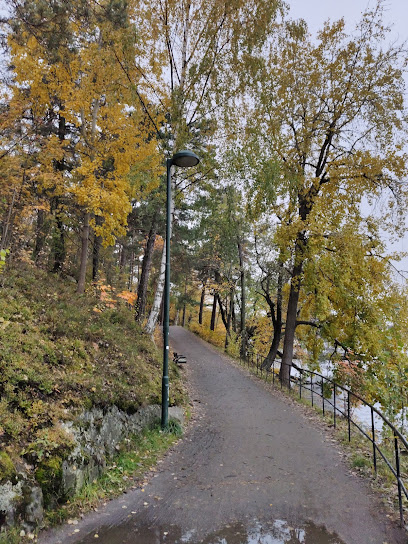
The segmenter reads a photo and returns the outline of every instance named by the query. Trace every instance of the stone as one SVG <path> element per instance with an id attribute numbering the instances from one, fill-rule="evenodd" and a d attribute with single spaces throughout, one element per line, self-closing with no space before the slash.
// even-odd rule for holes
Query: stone
<path id="1" fill-rule="evenodd" d="M 16 515 L 16 506 L 21 502 L 23 498 L 22 485 L 22 481 L 17 482 L 17 484 L 13 484 L 12 482 L 8 481 L 1 485 L 0 486 L 0 507 L 1 525 L 5 525 L 9 526 L 13 525 Z"/>
<path id="2" fill-rule="evenodd" d="M 24 504 L 24 528 L 31 529 L 41 524 L 44 516 L 43 505 L 43 496 L 42 489 L 38 486 L 34 486 L 26 481 L 23 486 Z"/>
<path id="3" fill-rule="evenodd" d="M 184 414 L 184 409 L 181 407 L 169 407 L 169 419 L 173 419 L 175 420 L 183 426 L 185 421 Z"/>
<path id="4" fill-rule="evenodd" d="M 93 408 L 80 414 L 75 421 L 61 423 L 62 427 L 72 436 L 74 446 L 68 458 L 63 461 L 61 481 L 57 495 L 62 498 L 70 498 L 80 491 L 87 482 L 91 482 L 101 475 L 106 468 L 107 460 L 116 453 L 121 444 L 131 436 L 140 433 L 145 427 L 151 427 L 161 419 L 161 408 L 158 404 L 142 408 L 133 414 L 128 414 L 113 406 L 104 411 L 99 408 Z M 41 489 L 35 481 L 31 481 L 26 473 L 20 472 L 19 481 L 15 484 L 9 481 L 4 484 L 0 485 L 0 525 L 13 525 L 21 516 L 23 520 L 23 529 L 27 533 L 43 522 L 43 494 Z M 169 407 L 169 418 L 184 424 L 184 413 L 182 408 Z"/>

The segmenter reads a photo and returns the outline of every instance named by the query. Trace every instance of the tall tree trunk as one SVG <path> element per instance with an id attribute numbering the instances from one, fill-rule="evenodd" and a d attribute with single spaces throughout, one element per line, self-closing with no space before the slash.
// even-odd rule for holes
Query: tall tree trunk
<path id="1" fill-rule="evenodd" d="M 62 268 L 65 261 L 66 254 L 65 235 L 65 226 L 62 217 L 61 210 L 57 209 L 55 214 L 56 226 L 54 234 L 53 249 L 54 262 L 52 271 L 55 273 L 60 272 Z"/>
<path id="2" fill-rule="evenodd" d="M 60 207 L 60 200 L 57 196 L 55 199 L 55 212 L 56 228 L 54 232 L 53 249 L 53 253 L 54 261 L 52 271 L 55 272 L 60 272 L 64 264 L 66 255 L 65 238 L 65 226 L 62 217 L 62 211 Z M 66 130 L 66 119 L 59 113 L 58 128 L 58 137 L 61 142 L 65 140 Z M 65 170 L 66 166 L 64 159 L 56 161 L 56 170 L 62 173 Z"/>
<path id="3" fill-rule="evenodd" d="M 232 309 L 233 311 L 233 292 L 232 289 L 230 295 L 229 308 L 227 318 L 226 333 L 224 349 L 227 350 L 229 344 L 229 340 L 231 333 Z"/>
<path id="4" fill-rule="evenodd" d="M 205 297 L 206 283 L 205 281 L 204 283 L 201 292 L 200 302 L 199 313 L 199 317 L 198 321 L 200 325 L 202 325 L 203 319 L 203 313 Z"/>
<path id="5" fill-rule="evenodd" d="M 185 327 L 186 306 L 187 285 L 187 276 L 186 274 L 185 282 L 184 299 L 183 303 L 182 322 L 182 326 Z"/>
<path id="6" fill-rule="evenodd" d="M 163 249 L 160 267 L 160 272 L 153 303 L 145 329 L 148 334 L 153 334 L 159 315 L 160 311 L 161 303 L 163 296 L 165 278 L 166 262 L 166 244 L 164 244 Z M 174 186 L 172 182 L 171 200 L 170 203 L 170 238 L 171 240 L 172 225 L 173 221 L 174 203 Z M 171 176 L 174 170 L 174 165 L 171 168 Z"/>
<path id="7" fill-rule="evenodd" d="M 13 192 L 12 198 L 7 215 L 6 219 L 3 223 L 2 236 L 1 242 L 0 249 L 1 250 L 5 249 L 8 245 L 9 233 L 11 231 L 12 221 L 12 215 L 14 208 L 15 203 L 17 194 L 17 188 L 15 188 Z"/>
<path id="8" fill-rule="evenodd" d="M 228 334 L 229 334 L 228 320 L 227 317 L 226 312 L 227 314 L 227 310 L 224 310 L 223 304 L 221 298 L 221 297 L 218 292 L 217 295 L 217 299 L 219 307 L 222 320 L 225 328 Z"/>
<path id="9" fill-rule="evenodd" d="M 92 280 L 95 281 L 98 279 L 100 262 L 100 253 L 102 242 L 102 238 L 94 233 L 93 247 L 92 254 Z M 102 218 L 99 216 L 95 216 L 95 222 L 97 226 L 101 226 L 102 222 Z"/>
<path id="10" fill-rule="evenodd" d="M 303 233 L 299 233 L 296 243 L 294 267 L 292 272 L 290 292 L 289 297 L 287 310 L 285 332 L 280 378 L 284 385 L 290 387 L 290 377 L 293 358 L 294 342 L 297 319 L 297 312 L 304 260 L 305 237 Z"/>
<path id="11" fill-rule="evenodd" d="M 216 313 L 217 309 L 217 293 L 214 293 L 213 303 L 212 308 L 212 312 L 210 326 L 210 330 L 213 331 L 215 330 Z"/>
<path id="12" fill-rule="evenodd" d="M 156 237 L 156 220 L 154 219 L 149 232 L 143 258 L 142 269 L 140 279 L 138 283 L 137 298 L 135 308 L 135 321 L 141 323 L 143 320 L 145 315 L 146 307 L 147 293 L 148 281 L 150 273 L 154 249 L 154 245 Z"/>
<path id="13" fill-rule="evenodd" d="M 121 275 L 127 263 L 127 248 L 123 243 L 122 245 L 120 255 L 120 259 L 119 266 Z"/>
<path id="14" fill-rule="evenodd" d="M 44 247 L 46 235 L 44 231 L 44 228 L 46 213 L 44 209 L 39 209 L 37 213 L 36 230 L 36 234 L 35 245 L 33 251 L 33 255 L 32 257 L 35 262 L 37 262 L 40 254 Z"/>
<path id="15" fill-rule="evenodd" d="M 238 237 L 237 242 L 239 256 L 240 268 L 241 297 L 241 317 L 240 321 L 241 337 L 241 342 L 240 355 L 242 359 L 246 359 L 247 349 L 246 319 L 246 292 L 245 279 L 244 258 L 241 240 Z"/>
<path id="16" fill-rule="evenodd" d="M 134 267 L 135 255 L 135 251 L 133 247 L 131 248 L 130 259 L 129 271 L 128 282 L 128 290 L 131 291 L 133 287 L 133 279 Z"/>
<path id="17" fill-rule="evenodd" d="M 236 335 L 237 332 L 237 325 L 236 321 L 235 304 L 235 294 L 233 290 L 231 296 L 232 297 L 231 302 L 231 311 L 232 329 Z"/>
<path id="18" fill-rule="evenodd" d="M 271 298 L 269 292 L 269 281 L 268 281 L 264 296 L 270 308 L 272 322 L 274 333 L 272 342 L 267 356 L 262 364 L 261 368 L 268 371 L 273 364 L 277 355 L 282 334 L 283 321 L 282 320 L 282 300 L 283 278 L 282 266 L 281 264 L 278 276 L 276 306 Z"/>
<path id="19" fill-rule="evenodd" d="M 83 293 L 85 289 L 86 274 L 87 260 L 88 255 L 89 233 L 90 229 L 89 225 L 90 215 L 87 211 L 84 215 L 82 231 L 81 257 L 78 283 L 77 288 L 77 293 Z"/>
<path id="20" fill-rule="evenodd" d="M 186 304 L 184 301 L 183 305 L 182 318 L 182 327 L 185 327 L 185 323 L 186 309 Z"/>
<path id="21" fill-rule="evenodd" d="M 282 328 L 282 322 L 280 321 L 274 329 L 274 333 L 272 342 L 267 356 L 263 362 L 261 368 L 264 370 L 269 370 L 273 364 L 275 360 L 278 353 L 280 340 L 281 340 Z"/>

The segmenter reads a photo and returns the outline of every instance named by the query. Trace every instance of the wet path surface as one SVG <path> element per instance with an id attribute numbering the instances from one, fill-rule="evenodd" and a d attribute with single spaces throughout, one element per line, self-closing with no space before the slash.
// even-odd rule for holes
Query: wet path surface
<path id="1" fill-rule="evenodd" d="M 179 327 L 172 327 L 171 340 L 174 350 L 187 356 L 188 371 L 196 407 L 196 418 L 185 437 L 166 458 L 144 489 L 133 490 L 82 520 L 77 526 L 69 526 L 43 536 L 38 542 L 45 544 L 63 543 L 138 544 L 174 544 L 203 542 L 207 544 L 270 544 L 291 543 L 314 544 L 407 544 L 405 532 L 387 524 L 386 513 L 379 511 L 377 502 L 361 479 L 350 474 L 337 447 L 324 432 L 312 423 L 280 395 L 267 391 L 260 382 L 248 377 L 247 373 L 226 362 L 224 357 L 190 333 Z"/>

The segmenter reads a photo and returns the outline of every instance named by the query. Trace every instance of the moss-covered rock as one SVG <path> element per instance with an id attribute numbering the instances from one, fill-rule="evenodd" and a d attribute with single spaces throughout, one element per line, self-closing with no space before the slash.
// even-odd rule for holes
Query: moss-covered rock
<path id="1" fill-rule="evenodd" d="M 60 457 L 55 455 L 40 462 L 37 467 L 35 473 L 35 477 L 42 490 L 44 501 L 44 507 L 49 508 L 55 506 L 61 498 L 62 464 L 64 460 Z"/>
<path id="2" fill-rule="evenodd" d="M 4 451 L 0 451 L 0 483 L 3 483 L 7 481 L 12 481 L 16 474 L 16 470 L 13 462 L 9 455 Z"/>

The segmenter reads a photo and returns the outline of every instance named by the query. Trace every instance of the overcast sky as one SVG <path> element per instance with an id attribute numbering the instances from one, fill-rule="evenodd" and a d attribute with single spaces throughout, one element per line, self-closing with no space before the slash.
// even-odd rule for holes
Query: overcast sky
<path id="1" fill-rule="evenodd" d="M 359 20 L 362 13 L 368 8 L 373 8 L 376 4 L 376 0 L 286 0 L 290 6 L 290 13 L 292 18 L 302 18 L 306 20 L 313 35 L 321 28 L 323 23 L 328 19 L 333 21 L 344 17 L 346 23 L 352 27 Z M 386 10 L 385 23 L 393 25 L 393 37 L 397 37 L 403 41 L 408 38 L 408 0 L 385 0 L 384 6 Z"/>

